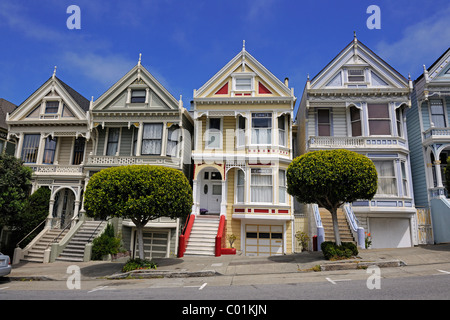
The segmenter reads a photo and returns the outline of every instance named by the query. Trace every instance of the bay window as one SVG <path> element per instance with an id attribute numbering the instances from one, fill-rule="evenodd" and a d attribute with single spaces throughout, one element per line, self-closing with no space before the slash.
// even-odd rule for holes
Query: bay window
<path id="1" fill-rule="evenodd" d="M 272 113 L 252 113 L 252 144 L 265 144 L 263 145 L 271 144 L 272 120 Z"/>
<path id="2" fill-rule="evenodd" d="M 319 109 L 317 110 L 318 130 L 318 135 L 321 136 L 331 136 L 331 123 L 330 110 L 328 109 Z"/>
<path id="3" fill-rule="evenodd" d="M 391 124 L 388 104 L 368 104 L 368 108 L 369 124 L 370 135 L 391 135 Z"/>
<path id="4" fill-rule="evenodd" d="M 444 108 L 442 100 L 430 100 L 431 116 L 431 120 L 434 125 L 434 127 L 438 128 L 442 128 L 446 127 L 446 122 Z"/>
<path id="5" fill-rule="evenodd" d="M 353 106 L 351 107 L 350 108 L 350 112 L 351 126 L 352 136 L 354 137 L 358 136 L 362 136 L 361 118 L 360 111 L 359 109 Z"/>
<path id="6" fill-rule="evenodd" d="M 176 156 L 177 154 L 177 145 L 178 145 L 180 129 L 177 125 L 172 125 L 168 130 L 167 142 L 166 155 L 169 156 Z"/>
<path id="7" fill-rule="evenodd" d="M 285 116 L 283 115 L 278 118 L 278 126 L 279 144 L 281 146 L 286 146 L 286 133 L 285 126 L 286 128 L 285 121 Z"/>
<path id="8" fill-rule="evenodd" d="M 251 169 L 251 187 L 250 185 L 251 193 L 251 202 L 256 203 L 271 203 L 273 199 L 272 169 Z"/>
<path id="9" fill-rule="evenodd" d="M 160 155 L 161 153 L 162 141 L 162 137 L 163 123 L 149 123 L 144 124 L 143 131 L 142 146 L 141 155 Z"/>
<path id="10" fill-rule="evenodd" d="M 237 170 L 237 187 L 236 191 L 237 195 L 237 202 L 239 203 L 243 203 L 244 201 L 245 183 L 244 172 L 241 170 Z"/>
<path id="11" fill-rule="evenodd" d="M 378 184 L 377 195 L 398 195 L 397 188 L 397 182 L 396 178 L 394 165 L 394 161 L 390 160 L 377 160 L 373 162 L 376 168 L 378 175 Z"/>

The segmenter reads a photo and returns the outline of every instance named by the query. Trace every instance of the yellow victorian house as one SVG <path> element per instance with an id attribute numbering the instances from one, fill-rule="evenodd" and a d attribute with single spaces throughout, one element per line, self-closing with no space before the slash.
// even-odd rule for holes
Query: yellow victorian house
<path id="1" fill-rule="evenodd" d="M 194 164 L 193 183 L 193 217 L 187 225 L 189 236 L 185 254 L 213 254 L 220 255 L 220 250 L 229 246 L 226 236 L 236 236 L 233 247 L 247 255 L 275 255 L 293 252 L 293 199 L 287 193 L 286 170 L 293 157 L 292 146 L 292 131 L 293 111 L 296 100 L 292 89 L 288 88 L 288 78 L 283 83 L 245 50 L 245 41 L 242 50 L 218 72 L 193 94 L 194 144 L 192 155 Z M 214 241 L 220 234 L 221 242 Z"/>

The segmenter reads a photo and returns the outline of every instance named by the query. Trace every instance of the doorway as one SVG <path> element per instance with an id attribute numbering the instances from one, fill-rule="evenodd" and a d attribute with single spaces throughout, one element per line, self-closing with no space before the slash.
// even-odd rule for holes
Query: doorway
<path id="1" fill-rule="evenodd" d="M 222 198 L 222 177 L 219 171 L 213 169 L 209 170 L 205 170 L 202 174 L 201 182 L 200 187 L 200 214 L 218 215 L 220 214 L 220 210 Z"/>

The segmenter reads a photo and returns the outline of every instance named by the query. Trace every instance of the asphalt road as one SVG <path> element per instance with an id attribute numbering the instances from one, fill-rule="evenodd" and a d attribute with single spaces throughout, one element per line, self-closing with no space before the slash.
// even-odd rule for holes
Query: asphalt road
<path id="1" fill-rule="evenodd" d="M 7 281 L 0 281 L 0 300 L 132 300 L 158 300 L 169 301 L 180 300 L 177 304 L 181 308 L 191 301 L 199 303 L 204 300 L 226 301 L 231 302 L 250 300 L 257 305 L 258 301 L 279 300 L 373 300 L 450 300 L 450 263 L 380 269 L 277 274 L 248 276 L 219 276 L 199 278 L 175 278 L 112 280 L 99 279 L 82 281 L 79 288 L 69 289 L 67 281 Z"/>

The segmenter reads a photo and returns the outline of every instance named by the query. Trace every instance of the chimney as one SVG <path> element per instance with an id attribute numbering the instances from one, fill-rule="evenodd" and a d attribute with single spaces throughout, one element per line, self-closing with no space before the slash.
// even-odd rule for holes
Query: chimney
<path id="1" fill-rule="evenodd" d="M 284 80 L 284 85 L 285 83 L 286 87 L 289 87 L 289 78 L 286 77 Z"/>

